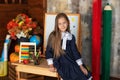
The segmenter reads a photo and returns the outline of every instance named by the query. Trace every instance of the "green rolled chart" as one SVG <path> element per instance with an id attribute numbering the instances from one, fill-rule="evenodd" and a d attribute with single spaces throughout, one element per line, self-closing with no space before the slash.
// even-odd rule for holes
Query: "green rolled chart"
<path id="1" fill-rule="evenodd" d="M 110 5 L 108 4 L 104 7 L 103 16 L 103 37 L 102 52 L 102 80 L 110 80 L 110 62 L 111 48 L 111 40 L 112 26 L 111 28 L 112 24 L 112 10 Z"/>

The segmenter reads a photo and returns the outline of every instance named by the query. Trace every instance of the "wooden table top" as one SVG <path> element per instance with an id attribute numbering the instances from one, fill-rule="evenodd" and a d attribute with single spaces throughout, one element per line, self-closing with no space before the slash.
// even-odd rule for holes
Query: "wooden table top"
<path id="1" fill-rule="evenodd" d="M 41 59 L 41 63 L 38 65 L 34 65 L 34 63 L 25 64 L 23 63 L 12 63 L 12 65 L 16 65 L 16 71 L 20 72 L 24 72 L 29 73 L 41 75 L 45 76 L 58 77 L 58 73 L 57 72 L 53 72 L 49 71 L 49 70 L 46 59 Z"/>

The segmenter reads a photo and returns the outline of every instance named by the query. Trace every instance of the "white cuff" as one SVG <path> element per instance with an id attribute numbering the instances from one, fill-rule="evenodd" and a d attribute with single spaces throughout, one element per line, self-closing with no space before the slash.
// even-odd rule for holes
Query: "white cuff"
<path id="1" fill-rule="evenodd" d="M 78 65 L 82 65 L 83 63 L 82 64 L 82 59 L 77 59 L 76 62 Z"/>
<path id="2" fill-rule="evenodd" d="M 93 79 L 92 76 L 87 80 L 92 80 Z"/>
<path id="3" fill-rule="evenodd" d="M 54 64 L 53 63 L 53 58 L 49 58 L 48 60 L 47 58 L 48 65 Z"/>

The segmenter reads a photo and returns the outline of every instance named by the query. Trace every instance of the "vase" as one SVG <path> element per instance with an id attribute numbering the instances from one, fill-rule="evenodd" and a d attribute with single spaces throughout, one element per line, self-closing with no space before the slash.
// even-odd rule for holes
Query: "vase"
<path id="1" fill-rule="evenodd" d="M 19 38 L 21 39 L 17 39 L 17 44 L 20 44 L 20 42 L 29 42 L 29 39 L 24 37 Z"/>
<path id="2" fill-rule="evenodd" d="M 37 58 L 35 58 L 34 61 L 34 65 L 39 65 L 40 63 L 40 59 L 42 58 L 39 57 Z"/>

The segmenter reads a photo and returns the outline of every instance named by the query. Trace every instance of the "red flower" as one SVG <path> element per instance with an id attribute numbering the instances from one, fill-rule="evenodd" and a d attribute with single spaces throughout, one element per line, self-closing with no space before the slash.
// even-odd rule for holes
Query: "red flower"
<path id="1" fill-rule="evenodd" d="M 38 27 L 37 26 L 37 23 L 33 21 L 32 22 L 32 18 L 30 18 L 25 14 L 18 14 L 16 18 L 8 22 L 7 27 L 7 29 L 9 33 L 13 39 L 17 39 L 14 37 L 20 37 L 18 38 L 28 36 L 28 32 L 34 28 Z M 24 35 L 20 33 L 21 31 L 25 34 Z M 27 31 L 27 35 L 26 33 Z"/>

